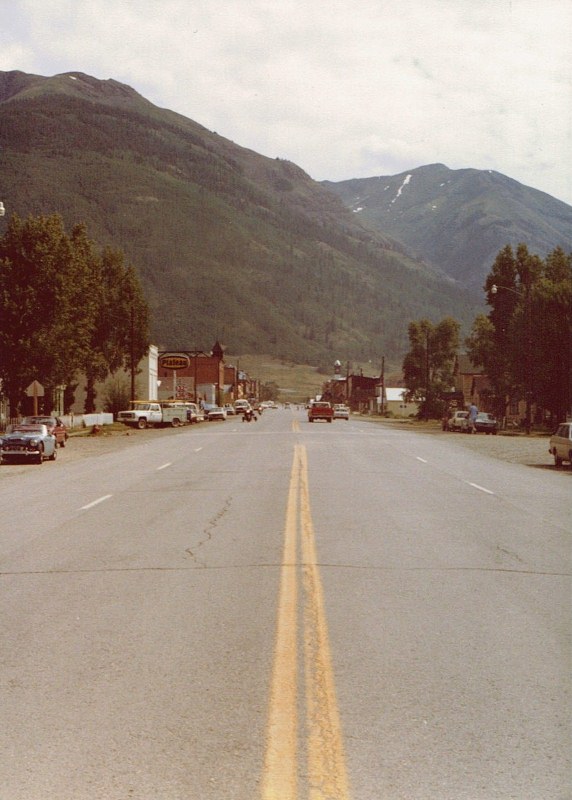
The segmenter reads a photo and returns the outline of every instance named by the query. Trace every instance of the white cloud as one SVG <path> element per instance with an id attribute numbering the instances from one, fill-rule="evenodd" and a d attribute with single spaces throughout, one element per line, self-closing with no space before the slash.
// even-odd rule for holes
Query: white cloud
<path id="1" fill-rule="evenodd" d="M 572 6 L 563 0 L 500 0 L 332 0 L 84 0 L 11 0 L 11 13 L 0 31 L 0 70 L 19 69 L 46 75 L 75 70 L 128 83 L 158 105 L 171 108 L 237 142 L 267 155 L 292 159 L 317 179 L 340 179 L 398 172 L 439 160 L 454 168 L 469 166 L 496 170 L 572 203 L 571 155 L 572 103 L 570 99 Z"/>

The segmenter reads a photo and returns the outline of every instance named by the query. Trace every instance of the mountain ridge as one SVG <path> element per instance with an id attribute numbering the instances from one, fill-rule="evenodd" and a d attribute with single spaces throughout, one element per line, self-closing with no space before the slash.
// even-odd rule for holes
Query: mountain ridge
<path id="1" fill-rule="evenodd" d="M 404 244 L 413 256 L 421 256 L 434 267 L 467 286 L 477 289 L 481 287 L 497 253 L 507 244 L 514 246 L 525 243 L 531 250 L 542 257 L 559 245 L 567 252 L 572 250 L 572 207 L 541 191 L 525 185 L 496 171 L 467 168 L 453 170 L 438 162 L 393 175 L 322 183 L 340 196 L 345 205 L 375 230 L 392 237 Z"/>
<path id="2" fill-rule="evenodd" d="M 466 331 L 482 305 L 482 296 L 413 251 L 409 242 L 402 243 L 392 230 L 379 231 L 353 213 L 331 187 L 312 180 L 300 166 L 283 159 L 272 159 L 240 146 L 173 111 L 157 107 L 125 84 L 72 72 L 47 78 L 16 72 L 0 72 L 0 164 L 3 201 L 8 211 L 21 215 L 60 213 L 68 227 L 82 220 L 98 245 L 121 248 L 138 271 L 151 307 L 153 340 L 166 349 L 206 347 L 218 338 L 233 352 L 265 353 L 301 363 L 332 364 L 335 359 L 378 362 L 384 355 L 396 365 L 407 347 L 407 322 L 424 317 L 437 321 L 450 314 L 459 319 Z"/>

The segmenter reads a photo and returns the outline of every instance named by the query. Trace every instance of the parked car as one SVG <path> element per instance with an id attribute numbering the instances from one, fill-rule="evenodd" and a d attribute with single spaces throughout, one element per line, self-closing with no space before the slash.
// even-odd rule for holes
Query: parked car
<path id="1" fill-rule="evenodd" d="M 49 432 L 48 427 L 44 424 L 20 424 L 13 428 L 12 432 L 2 437 L 0 447 L 1 461 L 7 463 L 15 459 L 21 459 L 40 464 L 46 459 L 55 460 L 57 453 L 57 445 L 55 435 Z"/>
<path id="2" fill-rule="evenodd" d="M 466 432 L 469 430 L 468 423 L 468 411 L 454 411 L 452 415 L 448 421 L 448 430 L 453 431 L 461 431 Z"/>
<path id="3" fill-rule="evenodd" d="M 187 421 L 192 424 L 201 422 L 205 420 L 205 413 L 202 409 L 198 404 L 189 402 L 190 403 L 185 403 L 187 410 Z"/>
<path id="4" fill-rule="evenodd" d="M 475 422 L 475 428 L 476 432 L 483 432 L 487 434 L 491 434 L 496 435 L 498 430 L 498 423 L 496 419 L 492 414 L 485 412 L 479 412 L 476 417 Z"/>
<path id="5" fill-rule="evenodd" d="M 564 461 L 572 464 L 572 422 L 567 422 L 559 424 L 555 433 L 551 436 L 549 444 L 549 451 L 553 456 L 556 467 L 560 467 Z"/>
<path id="6" fill-rule="evenodd" d="M 334 419 L 342 419 L 349 420 L 349 408 L 343 404 L 334 404 L 334 413 L 333 415 Z"/>
<path id="7" fill-rule="evenodd" d="M 224 421 L 226 418 L 226 413 L 224 408 L 215 406 L 211 408 L 208 412 L 208 418 L 207 416 L 208 421 L 215 421 L 219 420 Z"/>
<path id="8" fill-rule="evenodd" d="M 224 409 L 225 411 L 227 416 L 233 415 L 237 414 L 236 413 L 234 406 L 229 403 L 224 405 Z"/>
<path id="9" fill-rule="evenodd" d="M 55 435 L 56 439 L 57 445 L 61 447 L 65 447 L 66 442 L 69 437 L 68 431 L 66 426 L 61 419 L 50 415 L 37 415 L 24 417 L 21 424 L 28 425 L 43 424 L 47 426 L 49 433 Z"/>

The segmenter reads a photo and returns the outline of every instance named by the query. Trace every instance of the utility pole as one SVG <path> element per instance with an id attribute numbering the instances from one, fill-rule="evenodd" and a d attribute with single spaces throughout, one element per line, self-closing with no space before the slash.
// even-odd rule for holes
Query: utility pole
<path id="1" fill-rule="evenodd" d="M 384 370 L 385 372 L 385 356 L 382 356 L 381 368 L 380 381 L 380 412 L 383 417 L 384 411 L 385 389 Z"/>
<path id="2" fill-rule="evenodd" d="M 425 412 L 424 416 L 427 421 L 429 418 L 429 406 L 430 384 L 430 369 L 429 346 L 429 328 L 426 331 L 425 364 L 426 387 L 425 406 Z"/>

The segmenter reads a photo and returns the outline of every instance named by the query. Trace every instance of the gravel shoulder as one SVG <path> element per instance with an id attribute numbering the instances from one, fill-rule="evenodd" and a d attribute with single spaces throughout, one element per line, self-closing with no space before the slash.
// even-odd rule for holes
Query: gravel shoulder
<path id="1" fill-rule="evenodd" d="M 552 470 L 556 470 L 552 456 L 548 453 L 549 441 L 549 435 L 537 434 L 526 435 L 512 432 L 499 432 L 497 436 L 482 434 L 471 434 L 444 432 L 439 422 L 430 422 L 426 423 L 415 421 L 372 420 L 375 424 L 417 432 L 422 434 L 446 437 L 457 446 L 472 450 L 506 462 L 522 464 L 527 466 Z M 572 472 L 567 464 L 560 471 Z"/>
<path id="2" fill-rule="evenodd" d="M 64 450 L 58 454 L 68 462 L 81 458 L 96 456 L 121 450 L 134 445 L 143 443 L 149 440 L 155 440 L 160 437 L 179 435 L 184 431 L 194 430 L 196 426 L 186 426 L 182 428 L 149 428 L 142 430 L 128 428 L 120 429 L 103 430 L 96 434 L 81 432 L 72 432 Z"/>

